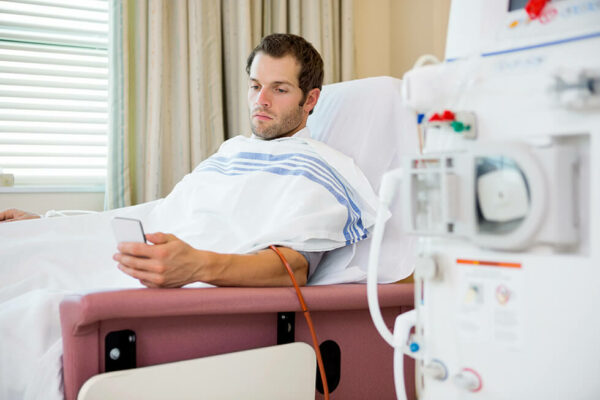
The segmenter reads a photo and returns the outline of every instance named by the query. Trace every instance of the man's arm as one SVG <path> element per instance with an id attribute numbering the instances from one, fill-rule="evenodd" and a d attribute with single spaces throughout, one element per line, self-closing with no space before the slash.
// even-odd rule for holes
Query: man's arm
<path id="1" fill-rule="evenodd" d="M 195 249 L 171 234 L 155 233 L 146 235 L 147 239 L 155 245 L 140 243 L 122 243 L 118 245 L 119 252 L 112 257 L 119 262 L 119 269 L 149 287 L 179 287 L 198 281 L 221 286 L 292 286 L 291 278 L 279 257 L 273 250 L 265 249 L 253 254 L 225 254 Z M 299 285 L 305 285 L 307 280 L 308 264 L 305 257 L 293 249 L 281 247 L 279 249 L 288 262 Z"/>
<path id="2" fill-rule="evenodd" d="M 16 209 L 9 209 L 4 211 L 0 211 L 0 222 L 9 222 L 28 219 L 33 219 L 40 218 L 40 216 L 36 214 Z"/>

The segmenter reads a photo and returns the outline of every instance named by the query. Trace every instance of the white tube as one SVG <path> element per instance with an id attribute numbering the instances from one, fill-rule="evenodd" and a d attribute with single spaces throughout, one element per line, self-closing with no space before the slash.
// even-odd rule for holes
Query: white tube
<path id="1" fill-rule="evenodd" d="M 394 329 L 394 340 L 396 344 L 394 348 L 394 378 L 397 400 L 407 400 L 404 378 L 404 355 L 407 354 L 405 344 L 408 340 L 411 329 L 415 326 L 416 320 L 416 310 L 413 309 L 400 315 L 396 318 Z"/>
<path id="2" fill-rule="evenodd" d="M 43 213 L 42 218 L 61 216 L 61 217 L 73 215 L 90 214 L 95 214 L 99 213 L 97 211 L 83 210 L 59 210 L 61 211 L 53 210 L 48 210 L 44 215 Z"/>
<path id="3" fill-rule="evenodd" d="M 383 319 L 379 305 L 377 292 L 378 274 L 379 255 L 387 218 L 389 213 L 389 207 L 396 191 L 401 181 L 402 173 L 401 168 L 389 171 L 383 175 L 379 193 L 380 203 L 378 209 L 372 236 L 369 258 L 369 263 L 367 275 L 367 293 L 369 309 L 374 325 L 382 337 L 390 346 L 395 347 L 393 336 L 391 332 L 387 327 Z"/>

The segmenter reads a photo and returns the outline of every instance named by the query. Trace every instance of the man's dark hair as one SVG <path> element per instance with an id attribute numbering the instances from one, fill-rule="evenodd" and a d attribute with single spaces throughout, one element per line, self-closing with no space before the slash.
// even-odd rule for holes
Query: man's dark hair
<path id="1" fill-rule="evenodd" d="M 287 55 L 291 55 L 297 60 L 300 65 L 300 71 L 298 79 L 300 88 L 304 94 L 301 105 L 305 102 L 308 92 L 315 88 L 322 89 L 323 77 L 323 61 L 320 55 L 312 45 L 302 37 L 291 34 L 275 33 L 263 37 L 260 43 L 256 46 L 247 59 L 246 71 L 249 75 L 252 63 L 257 53 L 260 52 L 275 58 L 281 58 Z"/>

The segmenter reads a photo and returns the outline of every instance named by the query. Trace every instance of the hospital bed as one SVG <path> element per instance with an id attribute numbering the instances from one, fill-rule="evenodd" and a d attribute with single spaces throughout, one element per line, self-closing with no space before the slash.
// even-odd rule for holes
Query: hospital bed
<path id="1" fill-rule="evenodd" d="M 86 380 L 106 372 L 188 360 L 293 342 L 312 343 L 294 288 L 219 288 L 136 289 L 95 292 L 65 297 L 60 306 L 63 347 L 64 394 L 67 400 L 75 399 Z M 304 297 L 311 312 L 324 361 L 331 399 L 395 399 L 391 350 L 378 335 L 368 311 L 366 286 L 349 277 L 348 266 L 356 266 L 366 273 L 369 244 L 368 239 L 354 246 L 327 253 L 310 282 L 320 284 L 303 288 Z M 410 132 L 412 117 L 403 106 L 400 94 L 400 80 L 388 77 L 377 77 L 325 86 L 315 112 L 308 120 L 312 136 L 351 156 L 377 191 L 383 172 L 397 165 L 403 152 L 410 153 L 410 142 L 401 136 L 404 130 Z M 413 270 L 414 248 L 412 241 L 400 233 L 399 211 L 388 222 L 381 255 L 380 282 L 393 282 L 409 275 Z M 379 284 L 379 298 L 385 322 L 391 325 L 398 314 L 413 309 L 413 284 Z M 415 398 L 413 363 L 406 361 L 406 381 L 408 398 Z M 315 398 L 321 398 L 322 384 L 317 377 Z M 198 384 L 198 396 L 202 396 L 202 387 Z"/>

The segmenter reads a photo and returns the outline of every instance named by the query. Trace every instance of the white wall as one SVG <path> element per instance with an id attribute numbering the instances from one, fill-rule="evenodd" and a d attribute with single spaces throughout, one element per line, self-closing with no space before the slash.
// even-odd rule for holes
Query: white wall
<path id="1" fill-rule="evenodd" d="M 96 192 L 70 192 L 66 193 L 46 192 L 38 192 L 34 193 L 20 192 L 7 193 L 5 188 L 0 188 L 0 210 L 11 208 L 17 208 L 40 214 L 52 209 L 56 210 L 75 209 L 85 210 L 102 211 L 104 203 L 104 193 Z"/>

